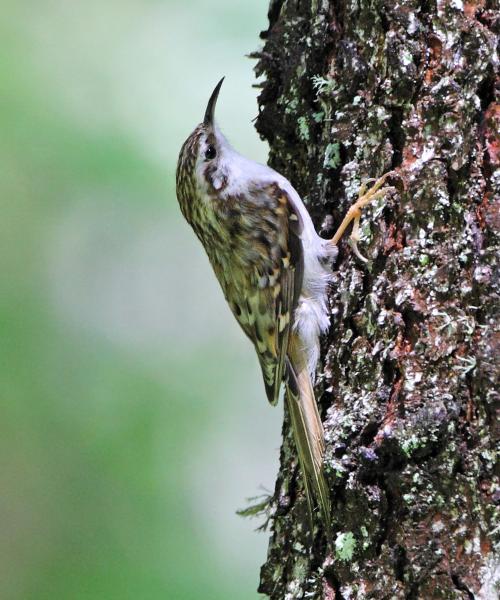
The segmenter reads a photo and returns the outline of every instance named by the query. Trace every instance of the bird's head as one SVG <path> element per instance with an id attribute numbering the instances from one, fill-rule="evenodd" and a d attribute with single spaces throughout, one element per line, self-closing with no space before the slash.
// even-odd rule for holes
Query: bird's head
<path id="1" fill-rule="evenodd" d="M 176 177 L 177 195 L 183 214 L 190 223 L 197 203 L 221 193 L 228 184 L 228 171 L 227 164 L 231 151 L 229 144 L 215 124 L 214 115 L 217 100 L 224 77 L 218 83 L 212 93 L 208 102 L 203 121 L 199 124 L 183 144 L 179 156 Z"/>

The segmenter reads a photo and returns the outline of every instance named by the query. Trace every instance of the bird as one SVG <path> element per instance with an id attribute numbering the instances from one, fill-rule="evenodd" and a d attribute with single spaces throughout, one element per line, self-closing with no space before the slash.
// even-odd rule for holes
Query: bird
<path id="1" fill-rule="evenodd" d="M 328 291 L 339 240 L 350 223 L 354 222 L 351 241 L 355 254 L 366 261 L 357 248 L 361 210 L 370 202 L 386 193 L 390 188 L 383 187 L 389 173 L 379 178 L 369 190 L 362 186 L 358 199 L 350 208 L 333 238 L 329 240 L 319 237 L 303 201 L 288 179 L 270 167 L 244 157 L 231 146 L 215 122 L 214 114 L 224 76 L 217 84 L 209 99 L 203 120 L 188 137 L 180 150 L 176 173 L 176 194 L 183 215 L 204 247 L 231 311 L 246 335 L 254 345 L 262 372 L 266 395 L 271 405 L 276 405 L 283 388 L 303 479 L 310 520 L 317 505 L 325 533 L 331 540 L 331 500 L 323 466 L 325 448 L 324 431 L 314 392 L 316 370 L 320 354 L 320 337 L 330 326 Z"/>

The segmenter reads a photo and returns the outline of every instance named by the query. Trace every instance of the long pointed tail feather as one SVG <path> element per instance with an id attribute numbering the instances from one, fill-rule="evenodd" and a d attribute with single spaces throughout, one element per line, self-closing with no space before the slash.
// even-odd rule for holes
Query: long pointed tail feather
<path id="1" fill-rule="evenodd" d="M 316 501 L 319 507 L 324 528 L 329 542 L 332 540 L 331 531 L 331 512 L 329 492 L 323 472 L 324 440 L 323 426 L 318 411 L 310 377 L 305 362 L 294 352 L 294 357 L 288 361 L 286 396 L 300 464 L 305 483 L 305 489 L 310 512 Z M 311 488 L 315 498 L 311 498 Z"/>

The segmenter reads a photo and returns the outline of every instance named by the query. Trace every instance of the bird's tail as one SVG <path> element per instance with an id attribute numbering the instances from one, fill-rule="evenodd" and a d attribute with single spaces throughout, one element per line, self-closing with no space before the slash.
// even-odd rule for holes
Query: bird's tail
<path id="1" fill-rule="evenodd" d="M 300 350 L 296 349 L 291 352 L 287 364 L 287 374 L 286 397 L 295 441 L 297 448 L 300 466 L 302 471 L 311 520 L 313 515 L 314 499 L 319 507 L 322 521 L 329 543 L 332 539 L 331 532 L 331 512 L 329 492 L 323 472 L 323 460 L 325 447 L 323 426 L 318 411 L 311 380 L 303 354 Z"/>

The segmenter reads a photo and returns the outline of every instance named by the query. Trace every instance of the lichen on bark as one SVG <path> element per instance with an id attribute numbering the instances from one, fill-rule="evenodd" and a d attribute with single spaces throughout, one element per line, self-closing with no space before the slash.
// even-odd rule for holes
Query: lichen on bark
<path id="1" fill-rule="evenodd" d="M 491 1 L 352 0 L 332 1 L 272 0 L 256 73 L 265 76 L 256 128 L 270 144 L 270 164 L 290 179 L 306 203 L 320 231 L 331 234 L 354 199 L 362 180 L 396 168 L 399 172 L 398 191 L 367 210 L 363 218 L 363 248 L 371 263 L 363 266 L 342 242 L 331 290 L 332 327 L 323 344 L 323 364 L 316 389 L 323 413 L 327 445 L 325 467 L 333 499 L 335 547 L 330 550 L 318 530 L 311 548 L 301 481 L 287 420 L 284 424 L 280 470 L 272 503 L 272 531 L 267 562 L 262 569 L 259 591 L 274 599 L 312 598 L 361 599 L 497 598 L 500 567 L 498 561 L 498 476 L 496 414 L 498 408 L 497 333 L 498 282 L 497 273 L 500 170 L 499 138 L 500 118 L 497 44 L 500 18 Z"/>

